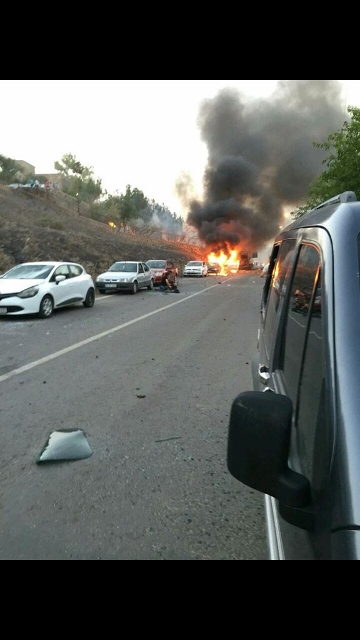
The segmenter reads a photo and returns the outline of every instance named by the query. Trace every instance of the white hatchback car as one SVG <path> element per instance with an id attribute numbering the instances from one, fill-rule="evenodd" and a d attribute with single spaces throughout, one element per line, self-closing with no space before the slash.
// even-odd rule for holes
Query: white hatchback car
<path id="1" fill-rule="evenodd" d="M 111 293 L 117 293 L 121 291 L 129 291 L 134 295 L 141 289 L 146 288 L 151 291 L 154 287 L 154 276 L 152 271 L 146 263 L 139 261 L 118 261 L 112 264 L 107 272 L 102 273 L 96 278 L 95 285 L 100 294 Z"/>
<path id="2" fill-rule="evenodd" d="M 17 316 L 31 314 L 35 314 L 44 319 L 51 317 L 55 309 L 71 306 L 77 303 L 82 303 L 85 308 L 93 307 L 95 302 L 95 288 L 93 280 L 82 265 L 71 262 L 59 262 L 48 261 L 44 262 L 31 262 L 19 264 L 0 276 L 0 316 Z"/>
<path id="3" fill-rule="evenodd" d="M 189 261 L 184 267 L 183 272 L 183 276 L 187 277 L 188 276 L 206 277 L 208 274 L 208 267 L 206 262 L 197 260 L 198 261 Z"/>

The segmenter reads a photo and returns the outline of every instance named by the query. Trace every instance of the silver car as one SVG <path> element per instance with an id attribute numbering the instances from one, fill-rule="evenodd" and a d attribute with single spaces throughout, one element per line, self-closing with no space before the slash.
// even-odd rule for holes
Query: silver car
<path id="1" fill-rule="evenodd" d="M 149 290 L 154 289 L 154 277 L 151 269 L 145 262 L 139 261 L 117 261 L 111 265 L 108 271 L 100 274 L 96 279 L 95 284 L 96 288 L 100 294 L 113 293 L 117 293 L 123 291 L 129 291 L 134 295 L 141 289 L 147 288 Z"/>

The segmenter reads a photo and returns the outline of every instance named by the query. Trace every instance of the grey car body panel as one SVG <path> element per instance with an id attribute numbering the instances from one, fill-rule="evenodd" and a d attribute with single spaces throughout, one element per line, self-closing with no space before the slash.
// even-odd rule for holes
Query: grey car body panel
<path id="1" fill-rule="evenodd" d="M 274 330 L 273 341 L 266 346 L 263 337 L 267 302 L 266 293 L 270 288 L 273 267 L 276 261 L 277 250 L 283 242 L 293 239 L 296 247 L 292 256 L 292 274 L 295 267 L 299 248 L 307 244 L 317 248 L 321 257 L 321 269 L 323 285 L 321 307 L 322 347 L 326 377 L 325 404 L 326 437 L 323 444 L 320 463 L 324 470 L 321 484 L 314 493 L 314 504 L 309 506 L 314 529 L 308 531 L 291 523 L 295 511 L 288 508 L 269 495 L 264 496 L 270 559 L 360 559 L 360 401 L 358 371 L 360 360 L 360 289 L 359 272 L 360 204 L 352 192 L 347 192 L 292 222 L 275 237 L 268 275 L 265 282 L 260 315 L 258 350 L 252 359 L 253 387 L 256 392 L 260 390 L 286 395 L 286 382 L 283 371 L 277 368 L 283 337 L 283 314 L 280 310 Z M 297 434 L 293 424 L 291 428 L 291 441 L 288 460 L 290 468 L 299 474 L 304 473 L 300 449 L 297 445 Z M 271 375 L 266 383 L 260 380 L 259 369 L 260 363 Z"/>

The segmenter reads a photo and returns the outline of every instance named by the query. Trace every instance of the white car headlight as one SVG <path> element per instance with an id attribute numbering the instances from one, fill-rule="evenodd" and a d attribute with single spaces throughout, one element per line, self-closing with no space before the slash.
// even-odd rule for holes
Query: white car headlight
<path id="1" fill-rule="evenodd" d="M 39 288 L 38 286 L 34 286 L 21 292 L 16 296 L 20 298 L 21 299 L 25 299 L 34 297 L 38 294 L 39 290 Z"/>

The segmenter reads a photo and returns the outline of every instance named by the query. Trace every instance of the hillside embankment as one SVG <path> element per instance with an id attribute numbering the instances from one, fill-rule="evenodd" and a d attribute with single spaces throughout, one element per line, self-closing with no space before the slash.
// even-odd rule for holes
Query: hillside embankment
<path id="1" fill-rule="evenodd" d="M 83 203 L 78 204 L 77 200 L 59 191 L 39 192 L 24 188 L 13 189 L 0 184 L 0 274 L 18 263 L 27 261 L 60 260 L 69 260 L 81 263 L 94 278 L 116 260 L 129 260 L 170 259 L 178 265 L 180 274 L 185 263 L 192 259 L 206 259 L 206 252 L 197 246 L 163 240 L 156 240 L 137 234 L 124 233 L 113 229 L 107 224 L 86 217 Z"/>

